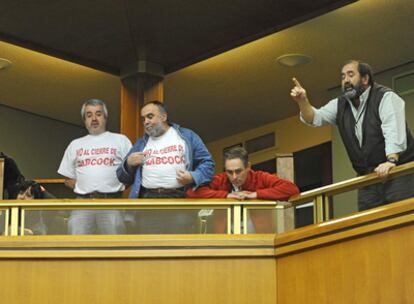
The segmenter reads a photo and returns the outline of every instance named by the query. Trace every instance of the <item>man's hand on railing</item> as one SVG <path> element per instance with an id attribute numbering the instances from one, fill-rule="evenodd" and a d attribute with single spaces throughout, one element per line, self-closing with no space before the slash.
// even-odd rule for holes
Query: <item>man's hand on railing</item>
<path id="1" fill-rule="evenodd" d="M 251 199 L 256 199 L 257 197 L 257 193 L 255 192 L 245 191 L 241 191 L 239 192 L 233 192 L 228 194 L 227 197 L 227 198 L 231 198 L 240 200 Z"/>
<path id="2" fill-rule="evenodd" d="M 75 179 L 71 179 L 67 178 L 64 182 L 66 187 L 71 188 L 69 189 L 74 189 L 76 184 L 76 180 Z"/>
<path id="3" fill-rule="evenodd" d="M 244 195 L 245 199 L 256 199 L 257 197 L 257 192 L 244 191 L 242 192 Z"/>
<path id="4" fill-rule="evenodd" d="M 389 172 L 392 168 L 396 167 L 396 164 L 392 163 L 387 161 L 387 162 L 382 163 L 376 167 L 374 171 L 381 177 L 386 177 L 389 173 Z"/>

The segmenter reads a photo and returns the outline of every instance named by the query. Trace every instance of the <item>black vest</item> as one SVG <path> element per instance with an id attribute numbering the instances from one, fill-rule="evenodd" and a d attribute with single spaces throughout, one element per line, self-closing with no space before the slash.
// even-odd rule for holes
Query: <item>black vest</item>
<path id="1" fill-rule="evenodd" d="M 363 138 L 361 148 L 355 133 L 355 119 L 350 104 L 346 98 L 342 96 L 338 98 L 337 123 L 339 131 L 354 169 L 360 176 L 372 172 L 380 164 L 386 161 L 385 146 L 385 142 L 381 127 L 381 121 L 379 113 L 379 106 L 384 94 L 392 90 L 388 88 L 374 83 L 372 87 L 365 105 L 364 121 L 362 127 Z M 414 160 L 414 141 L 410 131 L 406 124 L 407 145 L 407 149 L 399 155 L 399 164 L 405 163 Z"/>

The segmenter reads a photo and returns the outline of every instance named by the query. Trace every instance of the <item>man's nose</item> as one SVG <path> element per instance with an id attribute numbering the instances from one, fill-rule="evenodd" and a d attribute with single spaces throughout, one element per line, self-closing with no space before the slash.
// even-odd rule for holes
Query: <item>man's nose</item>
<path id="1" fill-rule="evenodd" d="M 348 83 L 346 84 L 350 83 L 350 78 L 347 74 L 344 79 L 344 83 Z"/>

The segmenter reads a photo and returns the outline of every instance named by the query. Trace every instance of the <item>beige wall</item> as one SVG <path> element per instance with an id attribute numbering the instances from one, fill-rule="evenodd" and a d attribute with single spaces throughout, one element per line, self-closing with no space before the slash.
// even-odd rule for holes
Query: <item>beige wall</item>
<path id="1" fill-rule="evenodd" d="M 14 158 L 25 177 L 29 179 L 38 178 L 58 178 L 57 170 L 65 149 L 71 140 L 85 134 L 85 130 L 81 127 L 65 123 L 7 107 L 0 105 L 0 151 Z"/>
<path id="2" fill-rule="evenodd" d="M 212 142 L 207 144 L 209 150 L 212 154 L 216 162 L 216 171 L 220 173 L 223 169 L 222 162 L 223 164 L 222 155 L 223 149 L 239 143 L 274 131 L 276 135 L 276 147 L 271 149 L 254 153 L 250 155 L 250 160 L 253 164 L 274 158 L 276 153 L 289 153 L 299 151 L 331 140 L 331 128 L 330 126 L 319 128 L 311 128 L 300 122 L 298 116 L 294 116 L 286 119 L 262 126 L 262 127 L 254 129 L 228 137 Z"/>

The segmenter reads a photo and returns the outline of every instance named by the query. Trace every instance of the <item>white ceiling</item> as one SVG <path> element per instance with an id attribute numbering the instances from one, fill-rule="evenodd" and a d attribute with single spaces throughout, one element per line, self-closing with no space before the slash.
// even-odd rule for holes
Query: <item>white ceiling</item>
<path id="1" fill-rule="evenodd" d="M 308 94 L 315 105 L 322 105 L 328 98 L 328 89 L 338 85 L 340 67 L 345 60 L 353 58 L 369 62 L 377 72 L 412 61 L 414 57 L 414 45 L 412 37 L 414 30 L 414 0 L 361 0 L 343 8 L 282 31 L 167 75 L 165 79 L 165 96 L 172 120 L 195 130 L 208 142 L 297 114 L 297 107 L 290 99 L 291 77 L 296 76 L 308 90 Z M 120 86 L 118 77 L 0 42 L 0 56 L 14 62 L 11 68 L 0 71 L 0 103 L 13 107 L 67 122 L 80 125 L 79 107 L 86 98 L 101 98 L 107 101 L 112 117 L 109 127 L 113 130 L 119 129 L 119 98 Z M 313 62 L 301 67 L 289 68 L 278 65 L 274 59 L 286 53 L 304 53 L 313 57 Z"/>

